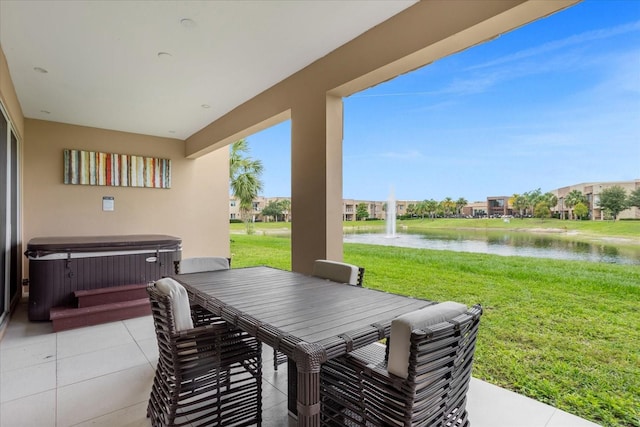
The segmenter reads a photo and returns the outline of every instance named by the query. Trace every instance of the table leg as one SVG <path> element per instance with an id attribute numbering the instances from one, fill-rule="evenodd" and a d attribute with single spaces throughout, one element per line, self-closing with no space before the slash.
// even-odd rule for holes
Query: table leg
<path id="1" fill-rule="evenodd" d="M 288 400 L 288 409 L 290 414 L 297 417 L 297 376 L 298 372 L 296 362 L 291 358 L 287 358 L 288 384 L 287 392 Z"/>
<path id="2" fill-rule="evenodd" d="M 299 427 L 320 427 L 320 366 L 327 360 L 326 353 L 322 347 L 318 345 L 302 342 L 297 344 L 295 352 L 295 359 L 297 367 L 297 414 Z"/>

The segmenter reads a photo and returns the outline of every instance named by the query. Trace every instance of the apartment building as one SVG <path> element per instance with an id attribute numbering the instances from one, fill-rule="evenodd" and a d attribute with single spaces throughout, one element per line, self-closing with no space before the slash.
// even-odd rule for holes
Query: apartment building
<path id="1" fill-rule="evenodd" d="M 490 217 L 494 216 L 513 215 L 513 210 L 509 204 L 510 196 L 492 196 L 487 198 L 486 207 L 487 205 L 487 213 Z"/>
<path id="2" fill-rule="evenodd" d="M 557 205 L 550 208 L 554 215 L 561 218 L 569 218 L 570 210 L 565 203 L 565 196 L 574 190 L 578 190 L 587 197 L 590 220 L 605 220 L 605 214 L 598 204 L 602 190 L 616 186 L 622 187 L 628 194 L 640 187 L 640 179 L 627 181 L 580 183 L 549 191 L 559 199 Z M 514 211 L 510 201 L 512 196 L 489 196 L 486 201 L 478 201 L 470 203 L 462 208 L 462 214 L 467 217 L 497 217 L 507 215 L 513 215 Z M 367 218 L 382 220 L 386 219 L 386 201 L 380 201 L 349 199 L 342 199 L 342 221 L 356 221 L 358 205 L 365 204 L 368 214 Z M 252 221 L 273 221 L 273 218 L 262 215 L 262 211 L 270 202 L 285 200 L 291 201 L 291 197 L 265 197 L 259 196 L 254 200 L 251 215 Z M 416 206 L 420 202 L 415 200 L 396 200 L 396 216 L 403 216 L 409 214 L 412 206 Z M 618 219 L 640 219 L 640 208 L 632 207 L 623 211 L 618 215 Z M 234 197 L 229 198 L 229 219 L 240 219 L 239 203 Z M 288 211 L 284 211 L 281 220 L 290 221 L 292 214 Z"/>
<path id="3" fill-rule="evenodd" d="M 342 221 L 357 221 L 357 208 L 361 203 L 366 205 L 368 217 L 366 218 L 384 220 L 386 217 L 386 201 L 379 201 L 348 199 L 343 199 L 342 206 Z M 291 197 L 267 197 L 259 196 L 253 200 L 253 206 L 251 216 L 252 221 L 268 222 L 275 220 L 271 217 L 267 217 L 262 214 L 263 209 L 271 202 L 287 200 L 291 203 Z M 229 197 L 229 220 L 241 219 L 239 201 L 232 196 Z M 410 210 L 410 206 L 418 203 L 417 201 L 409 200 L 400 200 L 396 202 L 396 212 L 397 216 L 407 215 Z M 282 220 L 287 221 L 291 221 L 291 213 L 288 211 L 284 211 Z"/>
<path id="4" fill-rule="evenodd" d="M 488 208 L 488 201 L 475 201 L 477 202 L 472 202 L 468 204 L 462 208 L 462 214 L 466 217 L 481 218 L 487 216 Z"/>
<path id="5" fill-rule="evenodd" d="M 628 194 L 638 188 L 640 188 L 640 179 L 635 180 L 610 182 L 596 182 L 576 184 L 556 189 L 550 191 L 558 198 L 558 202 L 556 206 L 551 209 L 556 212 L 563 218 L 568 218 L 571 210 L 566 206 L 565 201 L 567 194 L 574 190 L 580 191 L 587 198 L 589 213 L 589 218 L 593 220 L 601 220 L 605 219 L 605 212 L 599 208 L 600 193 L 604 190 L 616 186 L 622 187 Z M 640 209 L 636 207 L 632 207 L 622 211 L 618 216 L 619 219 L 640 219 Z"/>

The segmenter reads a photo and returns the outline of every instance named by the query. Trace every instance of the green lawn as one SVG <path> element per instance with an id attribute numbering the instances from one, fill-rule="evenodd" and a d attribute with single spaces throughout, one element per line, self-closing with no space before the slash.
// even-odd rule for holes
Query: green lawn
<path id="1" fill-rule="evenodd" d="M 515 391 L 605 426 L 640 426 L 640 279 L 640 267 L 571 261 L 500 256 L 354 244 L 344 244 L 345 261 L 366 267 L 365 286 L 377 289 L 439 301 L 453 300 L 471 305 L 480 302 L 484 308 L 473 373 L 475 377 Z M 263 234 L 267 231 L 286 228 L 287 224 L 280 223 L 267 229 L 260 226 L 255 235 L 232 234 L 232 248 L 233 268 L 263 264 L 290 270 L 290 238 Z M 627 224 L 614 231 L 625 237 Z M 471 220 L 440 220 L 445 221 L 475 221 Z"/>

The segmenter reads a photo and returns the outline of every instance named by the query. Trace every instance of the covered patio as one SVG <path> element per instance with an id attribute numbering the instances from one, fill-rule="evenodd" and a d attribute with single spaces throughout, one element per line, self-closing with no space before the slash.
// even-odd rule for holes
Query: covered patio
<path id="1" fill-rule="evenodd" d="M 228 217 L 228 144 L 283 121 L 291 120 L 292 270 L 310 274 L 314 259 L 342 260 L 342 98 L 480 43 L 575 4 L 580 0 L 539 1 L 535 0 L 428 0 L 360 2 L 241 2 L 237 3 L 147 2 L 0 2 L 0 161 L 2 168 L 0 231 L 2 275 L 0 290 L 1 425 L 148 425 L 143 415 L 157 355 L 150 316 L 53 334 L 50 322 L 28 322 L 23 296 L 29 289 L 29 266 L 22 254 L 33 237 L 147 234 L 166 234 L 182 238 L 182 256 L 230 256 Z M 171 161 L 170 187 L 164 188 L 65 184 L 63 150 L 145 156 Z M 584 426 L 591 424 L 547 406 L 474 379 L 469 401 L 474 426 Z M 270 372 L 265 362 L 264 425 L 286 426 L 286 371 Z M 265 349 L 265 360 L 273 354 Z"/>
<path id="2" fill-rule="evenodd" d="M 27 321 L 27 304 L 20 304 L 13 316 L 0 347 L 0 406 L 0 426 L 26 426 L 57 427 L 68 426 L 151 426 L 145 414 L 158 353 L 152 317 L 148 316 L 57 333 L 53 333 L 50 323 L 35 323 Z M 589 427 L 595 424 L 534 400 L 477 379 L 472 378 L 467 405 L 473 427 Z M 273 351 L 269 346 L 263 346 L 263 427 L 282 427 L 288 425 L 287 410 L 287 370 L 282 367 L 274 372 L 272 361 Z"/>

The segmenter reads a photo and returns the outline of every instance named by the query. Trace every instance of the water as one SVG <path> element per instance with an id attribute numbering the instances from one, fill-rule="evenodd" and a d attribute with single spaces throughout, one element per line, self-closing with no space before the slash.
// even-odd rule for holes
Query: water
<path id="1" fill-rule="evenodd" d="M 506 256 L 518 256 L 611 263 L 640 265 L 640 248 L 617 247 L 610 244 L 587 243 L 555 238 L 553 236 L 528 233 L 484 232 L 464 231 L 405 232 L 401 231 L 396 234 L 396 239 L 388 239 L 384 233 L 356 233 L 344 235 L 344 242 L 351 243 L 359 243 L 416 248 L 465 252 L 483 253 Z"/>

